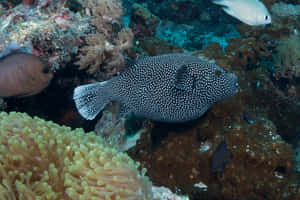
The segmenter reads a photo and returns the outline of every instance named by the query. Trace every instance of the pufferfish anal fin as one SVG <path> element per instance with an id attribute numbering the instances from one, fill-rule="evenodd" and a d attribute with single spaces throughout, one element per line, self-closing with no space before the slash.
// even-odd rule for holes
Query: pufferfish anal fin
<path id="1" fill-rule="evenodd" d="M 189 72 L 188 65 L 184 64 L 177 69 L 175 76 L 174 86 L 176 89 L 189 92 L 192 91 L 194 83 L 194 78 Z"/>
<path id="2" fill-rule="evenodd" d="M 126 105 L 124 104 L 120 104 L 120 109 L 116 122 L 115 120 L 115 125 L 117 125 L 120 121 L 121 119 L 132 113 L 131 109 Z"/>

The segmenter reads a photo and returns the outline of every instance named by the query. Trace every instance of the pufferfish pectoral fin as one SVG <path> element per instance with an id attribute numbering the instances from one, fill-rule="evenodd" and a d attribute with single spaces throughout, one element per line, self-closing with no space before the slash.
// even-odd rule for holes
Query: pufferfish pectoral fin
<path id="1" fill-rule="evenodd" d="M 175 74 L 175 78 L 174 85 L 175 88 L 184 91 L 191 91 L 193 88 L 194 83 L 194 79 L 192 75 L 190 74 L 189 73 L 188 65 L 184 64 L 177 69 L 177 70 Z"/>

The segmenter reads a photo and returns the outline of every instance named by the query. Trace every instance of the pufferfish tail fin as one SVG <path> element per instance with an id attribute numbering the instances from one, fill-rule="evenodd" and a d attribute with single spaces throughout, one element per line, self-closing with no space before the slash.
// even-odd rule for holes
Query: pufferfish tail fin
<path id="1" fill-rule="evenodd" d="M 100 111 L 104 109 L 104 108 L 110 101 L 110 90 L 107 86 L 108 81 L 102 81 L 104 82 L 99 82 L 85 85 L 79 86 L 74 89 L 73 98 L 75 102 L 76 107 L 81 116 L 85 118 L 86 119 L 91 120 L 95 118 Z"/>

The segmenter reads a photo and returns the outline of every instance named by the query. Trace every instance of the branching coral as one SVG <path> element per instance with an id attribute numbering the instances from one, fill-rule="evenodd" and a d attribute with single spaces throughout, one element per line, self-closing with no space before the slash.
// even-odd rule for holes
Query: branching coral
<path id="1" fill-rule="evenodd" d="M 293 35 L 289 37 L 282 40 L 279 44 L 277 48 L 276 47 L 277 54 L 274 54 L 274 64 L 277 69 L 277 72 L 278 76 L 291 79 L 300 77 L 300 40 L 299 35 Z"/>
<path id="2" fill-rule="evenodd" d="M 92 73 L 96 71 L 97 71 L 100 65 L 103 61 L 106 58 L 102 58 L 104 57 L 105 44 L 106 45 L 108 46 L 105 48 L 109 48 L 109 44 L 105 43 L 105 39 L 104 35 L 100 34 L 90 34 L 86 39 L 86 43 L 90 45 L 89 46 L 85 46 L 80 49 L 80 50 L 82 54 L 79 55 L 80 60 L 76 63 L 80 65 L 80 69 L 84 69 L 88 67 L 89 67 L 88 73 Z"/>
<path id="3" fill-rule="evenodd" d="M 93 22 L 95 25 L 99 23 L 99 25 L 105 25 L 102 23 L 111 22 L 120 18 L 123 13 L 123 9 L 122 6 L 121 1 L 117 0 L 80 0 L 80 2 L 88 11 L 89 15 L 96 16 L 97 16 L 97 20 L 96 17 Z"/>
<path id="4" fill-rule="evenodd" d="M 0 115 L 0 200 L 6 200 L 17 199 L 21 200 L 30 199 L 55 200 L 67 200 L 76 199 L 80 200 L 99 199 L 108 199 L 115 200 L 119 199 L 132 200 L 141 200 L 152 199 L 151 184 L 144 175 L 139 173 L 137 169 L 138 165 L 124 153 L 119 153 L 106 144 L 101 138 L 93 133 L 84 133 L 82 129 L 76 129 L 72 131 L 67 127 L 58 125 L 52 122 L 47 122 L 37 117 L 32 118 L 26 114 L 14 113 L 8 114 L 3 111 Z"/>
<path id="5" fill-rule="evenodd" d="M 122 6 L 120 0 L 90 0 L 88 1 L 81 1 L 82 5 L 86 8 L 86 13 L 92 17 L 91 25 L 95 27 L 95 29 L 91 34 L 86 37 L 86 46 L 83 46 L 80 50 L 79 60 L 76 64 L 80 65 L 80 69 L 84 69 L 88 68 L 88 73 L 92 74 L 100 71 L 105 72 L 100 75 L 101 79 L 105 79 L 117 74 L 124 68 L 124 61 L 123 57 L 120 52 L 131 48 L 133 37 L 133 33 L 129 28 L 125 28 L 121 29 L 121 26 L 119 21 L 122 14 Z"/>
<path id="6" fill-rule="evenodd" d="M 84 46 L 80 49 L 81 53 L 79 56 L 80 60 L 76 63 L 80 65 L 80 69 L 84 69 L 88 68 L 88 73 L 92 74 L 98 71 L 102 65 L 102 70 L 106 72 L 104 77 L 104 74 L 102 74 L 104 79 L 112 76 L 116 74 L 121 71 L 124 66 L 124 60 L 120 52 L 130 48 L 132 43 L 133 35 L 130 29 L 126 28 L 121 30 L 118 34 L 118 39 L 115 40 L 115 45 L 109 42 L 105 36 L 101 33 L 91 34 L 87 36 L 86 40 L 87 46 Z"/>

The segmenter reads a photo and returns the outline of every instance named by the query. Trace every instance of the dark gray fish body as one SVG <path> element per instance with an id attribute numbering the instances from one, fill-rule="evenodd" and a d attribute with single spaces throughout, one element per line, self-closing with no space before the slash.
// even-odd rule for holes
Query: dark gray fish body
<path id="1" fill-rule="evenodd" d="M 232 161 L 233 157 L 233 155 L 231 151 L 227 148 L 227 145 L 225 141 L 222 141 L 218 146 L 216 150 L 213 155 L 211 162 L 211 166 L 210 169 L 211 173 L 217 173 L 221 176 L 225 167 L 228 163 Z"/>
<path id="2" fill-rule="evenodd" d="M 204 114 L 211 105 L 233 95 L 237 90 L 237 76 L 226 72 L 215 64 L 208 63 L 196 57 L 183 54 L 167 54 L 165 55 L 157 56 L 140 59 L 124 73 L 107 81 L 77 87 L 74 91 L 74 99 L 79 112 L 85 119 L 92 119 L 111 101 L 117 101 L 121 104 L 120 117 L 133 112 L 137 116 L 143 117 L 157 121 L 168 122 L 183 122 L 197 118 Z"/>

